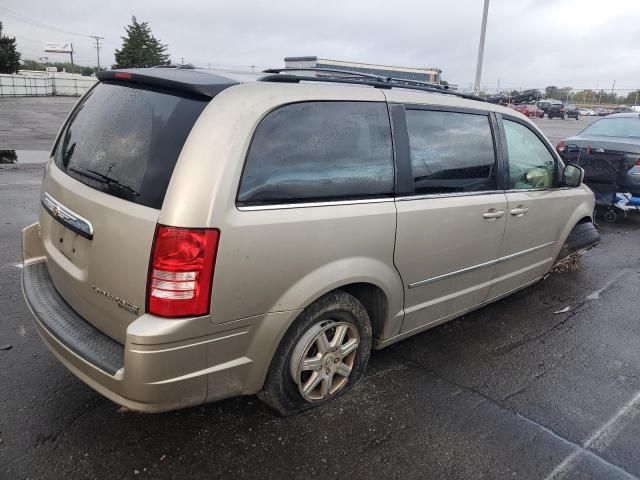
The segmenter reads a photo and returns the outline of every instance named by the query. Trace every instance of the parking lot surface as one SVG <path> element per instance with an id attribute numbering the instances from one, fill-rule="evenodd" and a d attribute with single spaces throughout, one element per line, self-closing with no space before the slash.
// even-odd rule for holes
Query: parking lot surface
<path id="1" fill-rule="evenodd" d="M 53 97 L 10 97 L 0 98 L 0 150 L 49 150 L 64 118 L 78 99 L 77 97 L 51 96 Z"/>
<path id="2" fill-rule="evenodd" d="M 580 271 L 553 274 L 540 283 L 461 318 L 374 353 L 364 381 L 350 393 L 316 410 L 281 419 L 253 397 L 239 398 L 163 414 L 138 414 L 120 409 L 75 378 L 47 350 L 37 335 L 20 289 L 20 229 L 36 220 L 42 167 L 25 165 L 0 167 L 0 201 L 3 206 L 0 228 L 0 369 L 0 478 L 322 478 L 619 478 L 640 478 L 640 331 L 636 301 L 640 285 L 640 216 L 601 226 L 602 244 L 585 255 Z M 537 120 L 548 136 L 572 124 L 575 132 L 583 122 Z M 25 132 L 20 148 L 37 150 L 46 134 L 36 131 L 32 143 Z M 0 145 L 8 142 L 6 131 L 0 133 Z"/>

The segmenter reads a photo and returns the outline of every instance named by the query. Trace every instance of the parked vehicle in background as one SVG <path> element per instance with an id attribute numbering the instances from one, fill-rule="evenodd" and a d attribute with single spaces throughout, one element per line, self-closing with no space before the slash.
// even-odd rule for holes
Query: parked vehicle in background
<path id="1" fill-rule="evenodd" d="M 546 101 L 540 101 L 536 103 L 536 106 L 543 111 L 543 116 L 548 113 L 548 111 L 552 104 L 551 102 L 544 100 Z"/>
<path id="2" fill-rule="evenodd" d="M 578 121 L 580 114 L 578 110 L 574 105 L 568 104 L 567 105 L 561 104 L 552 104 L 547 113 L 548 119 L 559 118 L 563 119 L 570 118 L 574 118 Z"/>
<path id="3" fill-rule="evenodd" d="M 510 97 L 506 95 L 502 94 L 495 94 L 497 95 L 492 95 L 487 97 L 486 100 L 487 102 L 495 104 L 507 106 L 510 102 Z"/>
<path id="4" fill-rule="evenodd" d="M 618 154 L 626 159 L 626 165 L 629 169 L 625 177 L 623 187 L 625 193 L 630 193 L 634 196 L 640 196 L 640 116 L 636 113 L 623 113 L 610 115 L 605 118 L 598 120 L 586 127 L 576 135 L 565 139 L 557 144 L 556 149 L 567 161 L 578 164 L 583 159 L 588 159 L 591 155 L 604 154 Z"/>
<path id="5" fill-rule="evenodd" d="M 533 102 L 539 100 L 543 95 L 539 90 L 535 89 L 529 89 L 521 92 L 516 95 L 511 96 L 511 102 L 514 103 Z"/>
<path id="6" fill-rule="evenodd" d="M 565 104 L 564 107 L 565 113 L 565 117 L 568 118 L 573 118 L 577 120 L 579 119 L 580 115 L 579 109 L 574 105 L 572 104 Z"/>
<path id="7" fill-rule="evenodd" d="M 595 109 L 595 112 L 597 116 L 604 116 L 608 115 L 612 113 L 609 109 L 603 107 L 599 107 Z"/>
<path id="8" fill-rule="evenodd" d="M 372 348 L 382 348 L 450 320 L 537 282 L 557 264 L 593 245 L 600 239 L 593 223 L 594 195 L 582 182 L 584 171 L 575 165 L 564 165 L 550 143 L 531 121 L 507 109 L 452 92 L 435 93 L 400 83 L 363 80 L 357 86 L 340 76 L 294 75 L 279 69 L 259 74 L 198 70 L 149 68 L 98 72 L 98 84 L 78 102 L 61 129 L 43 176 L 39 221 L 23 230 L 23 291 L 41 338 L 70 372 L 113 401 L 137 411 L 165 411 L 234 396 L 255 394 L 284 415 L 320 405 L 348 391 L 363 377 Z"/>
<path id="9" fill-rule="evenodd" d="M 579 107 L 578 112 L 581 116 L 586 116 L 594 114 L 592 113 L 594 112 L 590 113 L 589 114 L 590 110 L 588 109 L 584 108 L 580 108 Z"/>
<path id="10" fill-rule="evenodd" d="M 537 118 L 535 117 L 542 118 L 544 115 L 544 111 L 535 105 L 522 104 L 524 105 L 520 105 L 514 106 L 512 108 L 530 118 Z"/>
<path id="11" fill-rule="evenodd" d="M 543 110 L 544 114 L 548 115 L 550 109 L 555 105 L 564 105 L 561 101 L 553 99 L 545 99 L 547 100 L 543 100 L 536 103 L 537 107 Z"/>

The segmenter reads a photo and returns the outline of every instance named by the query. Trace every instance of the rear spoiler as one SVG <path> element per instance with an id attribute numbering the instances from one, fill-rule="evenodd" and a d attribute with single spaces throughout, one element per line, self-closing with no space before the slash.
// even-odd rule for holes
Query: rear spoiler
<path id="1" fill-rule="evenodd" d="M 110 70 L 98 72 L 96 75 L 99 81 L 112 80 L 131 82 L 200 95 L 212 98 L 225 89 L 240 82 L 222 76 L 197 70 L 185 69 L 143 68 L 137 69 Z"/>

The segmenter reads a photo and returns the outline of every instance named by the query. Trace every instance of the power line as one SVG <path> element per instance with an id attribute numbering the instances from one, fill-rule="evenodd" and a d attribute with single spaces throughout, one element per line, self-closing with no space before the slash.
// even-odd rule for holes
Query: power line
<path id="1" fill-rule="evenodd" d="M 31 18 L 23 15 L 17 12 L 11 10 L 5 7 L 0 6 L 0 12 L 6 15 L 15 20 L 37 27 L 72 35 L 86 37 L 91 37 L 91 35 L 71 31 L 59 28 Z"/>

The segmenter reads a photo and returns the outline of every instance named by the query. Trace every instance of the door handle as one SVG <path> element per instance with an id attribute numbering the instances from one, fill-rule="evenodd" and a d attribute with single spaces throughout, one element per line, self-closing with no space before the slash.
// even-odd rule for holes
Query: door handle
<path id="1" fill-rule="evenodd" d="M 529 208 L 521 206 L 510 210 L 511 215 L 521 217 L 527 213 Z"/>
<path id="2" fill-rule="evenodd" d="M 490 210 L 484 213 L 483 216 L 484 218 L 489 220 L 490 221 L 494 221 L 498 218 L 503 217 L 505 213 L 503 210 L 498 210 L 490 209 Z"/>

